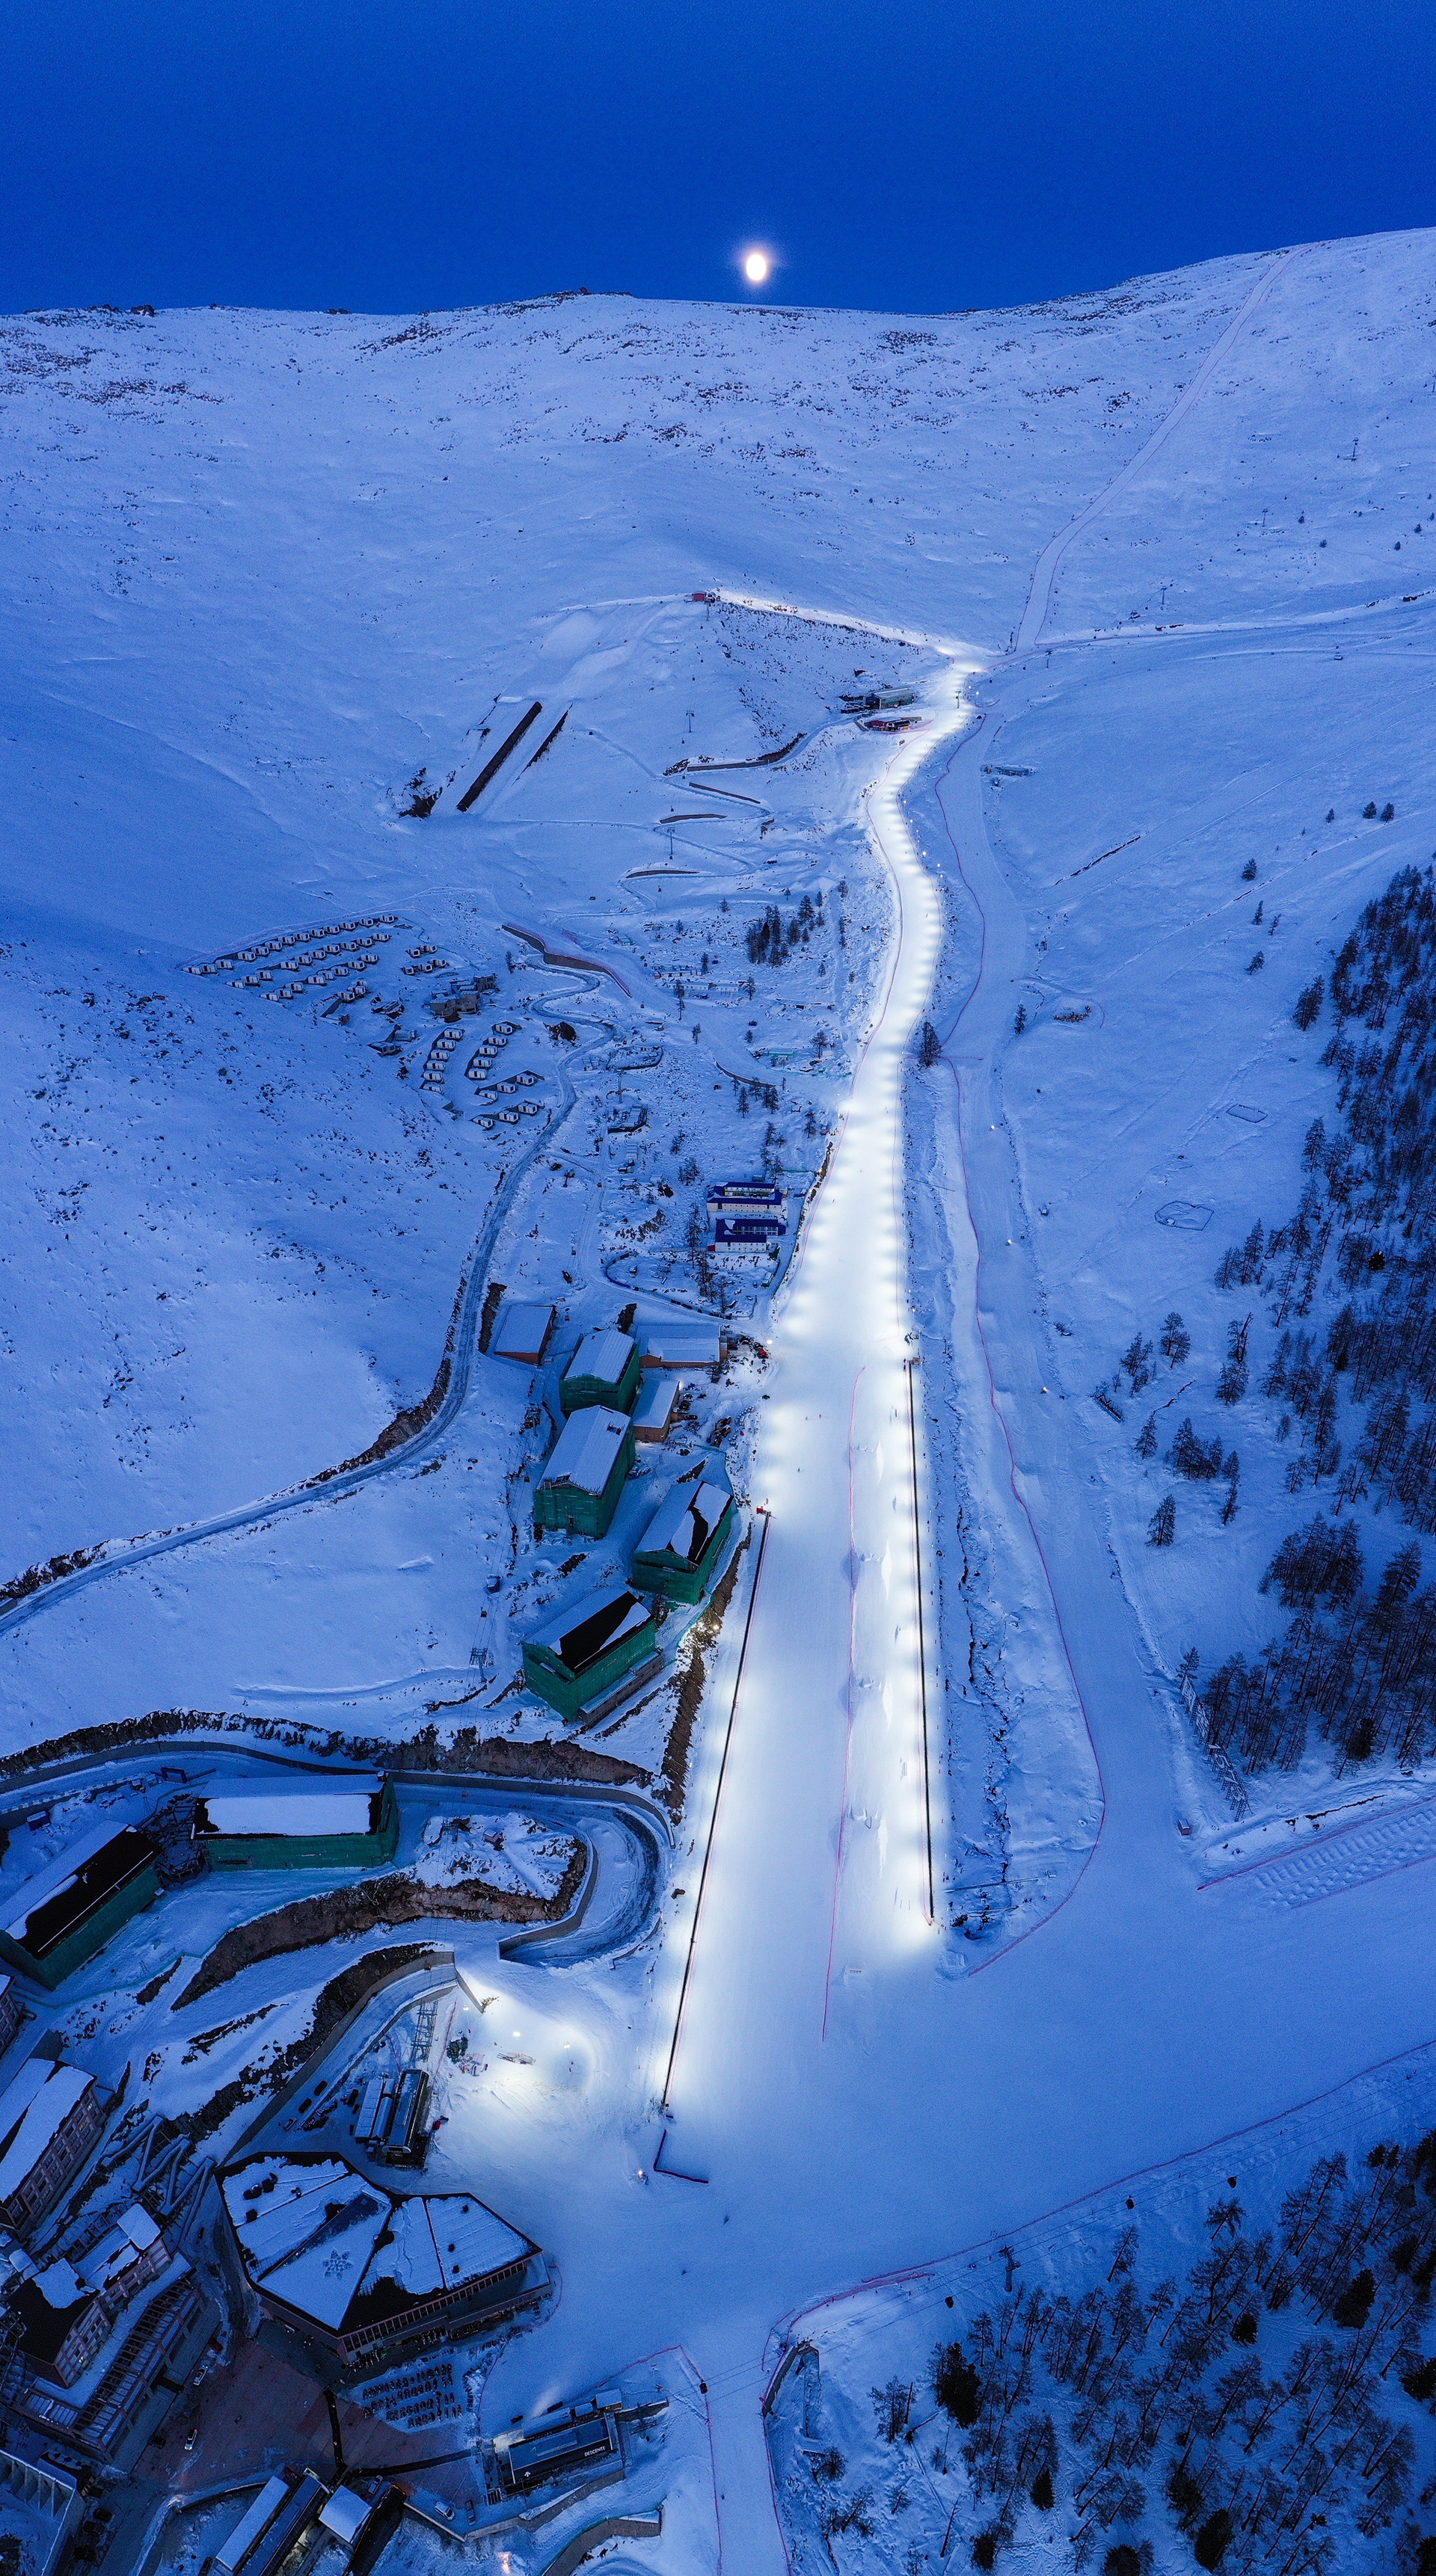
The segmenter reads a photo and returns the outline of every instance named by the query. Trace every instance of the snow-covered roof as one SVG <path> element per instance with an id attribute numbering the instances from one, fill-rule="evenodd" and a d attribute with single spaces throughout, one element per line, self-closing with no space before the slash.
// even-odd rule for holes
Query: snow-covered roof
<path id="1" fill-rule="evenodd" d="M 631 1418 L 636 1430 L 656 1429 L 666 1425 L 678 1400 L 679 1382 L 671 1377 L 653 1375 L 640 1390 Z"/>
<path id="2" fill-rule="evenodd" d="M 490 1350 L 498 1356 L 532 1361 L 542 1352 L 554 1320 L 554 1308 L 548 1303 L 528 1301 L 511 1301 L 502 1311 L 490 1343 Z"/>
<path id="3" fill-rule="evenodd" d="M 371 2503 L 351 2488 L 339 2486 L 319 2510 L 319 2523 L 350 2549 L 363 2530 L 375 2508 Z"/>
<path id="4" fill-rule="evenodd" d="M 621 1638 L 633 1633 L 652 1619 L 650 1603 L 627 1587 L 608 1587 L 591 1592 L 569 1603 L 532 1634 L 531 1642 L 556 1654 L 572 1673 L 583 1672 Z"/>
<path id="5" fill-rule="evenodd" d="M 721 1356 L 719 1328 L 715 1325 L 681 1322 L 662 1318 L 651 1322 L 643 1328 L 645 1362 L 651 1366 L 716 1366 Z"/>
<path id="6" fill-rule="evenodd" d="M 385 1785 L 381 1775 L 347 1781 L 343 1787 L 320 1787 L 307 1783 L 288 1788 L 210 1792 L 197 1803 L 195 1833 L 230 1837 L 363 1835 L 375 1830 L 375 1811 Z"/>
<path id="7" fill-rule="evenodd" d="M 116 1826 L 112 1823 L 92 1831 L 70 1847 L 62 1858 L 26 1883 L 20 1910 L 4 1927 L 9 1937 L 38 1957 L 58 1942 L 73 1922 L 81 1919 L 153 1857 L 154 1847 L 149 1838 L 132 1825 Z"/>
<path id="8" fill-rule="evenodd" d="M 630 1424 L 627 1416 L 603 1407 L 587 1407 L 569 1416 L 540 1479 L 544 1487 L 565 1483 L 577 1489 L 597 1495 L 604 1491 Z"/>
<path id="9" fill-rule="evenodd" d="M 77 2270 L 86 2288 L 96 2291 L 122 2276 L 159 2237 L 161 2230 L 145 2208 L 134 2204 L 77 2262 Z"/>
<path id="10" fill-rule="evenodd" d="M 264 2156 L 225 2178 L 224 2195 L 248 2271 L 258 2284 L 332 2328 L 339 2327 L 393 2211 L 389 2196 L 338 2158 L 297 2159 Z"/>
<path id="11" fill-rule="evenodd" d="M 215 2565 L 221 2576 L 232 2576 L 287 2499 L 291 2491 L 288 2481 L 278 2476 L 270 2476 L 215 2555 Z"/>
<path id="12" fill-rule="evenodd" d="M 707 1468 L 698 1480 L 684 1479 L 675 1485 L 657 1508 L 639 1543 L 640 1554 L 672 1553 L 689 1565 L 699 1562 L 732 1496 L 729 1487 Z"/>
<path id="13" fill-rule="evenodd" d="M 605 1384 L 617 1385 L 629 1364 L 635 1347 L 633 1337 L 614 1326 L 594 1328 L 584 1336 L 564 1373 L 565 1381 L 591 1378 Z"/>
<path id="14" fill-rule="evenodd" d="M 58 2259 L 33 2276 L 32 2288 L 42 2296 L 50 2308 L 64 2313 L 76 2305 L 86 2296 L 86 2286 L 68 2260 Z"/>
<path id="15" fill-rule="evenodd" d="M 64 2062 L 31 2060 L 0 2100 L 0 2202 L 10 2197 L 25 2181 L 63 2123 L 94 2084 L 93 2076 Z"/>
<path id="16" fill-rule="evenodd" d="M 362 2287 L 372 2291 L 381 2280 L 392 2280 L 408 2298 L 427 2298 L 522 2260 L 530 2250 L 529 2241 L 477 2200 L 459 2194 L 438 2197 L 416 2196 L 395 2204 L 391 2240 L 379 2247 Z"/>
<path id="17" fill-rule="evenodd" d="M 388 2306 L 437 2295 L 521 2260 L 533 2250 L 529 2241 L 471 2195 L 393 2196 L 335 2156 L 268 2156 L 251 2159 L 224 2178 L 223 2193 L 248 2273 L 259 2287 L 338 2331 L 358 2294 L 372 2295 L 381 2283 L 394 2285 Z"/>

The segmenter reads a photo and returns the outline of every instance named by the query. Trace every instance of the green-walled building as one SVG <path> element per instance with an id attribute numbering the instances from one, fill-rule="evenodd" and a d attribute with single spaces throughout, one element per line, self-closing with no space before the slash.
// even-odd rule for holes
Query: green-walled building
<path id="1" fill-rule="evenodd" d="M 535 1495 L 534 1516 L 536 1531 L 555 1529 L 600 1537 L 608 1531 L 634 1460 L 634 1430 L 626 1414 L 597 1406 L 586 1406 L 568 1418 L 546 1465 Z"/>
<path id="2" fill-rule="evenodd" d="M 112 1825 L 100 1828 L 71 1848 L 64 1858 L 27 1884 L 15 1916 L 0 1929 L 0 1957 L 52 1990 L 105 1945 L 130 1918 L 160 1895 L 155 1843 L 135 1825 L 116 1830 Z"/>
<path id="3" fill-rule="evenodd" d="M 322 1782 L 296 1779 L 260 1789 L 242 1786 L 209 1790 L 197 1803 L 193 1833 L 213 1867 L 369 1869 L 391 1863 L 398 1842 L 399 1816 L 393 1780 L 374 1775 Z"/>
<path id="4" fill-rule="evenodd" d="M 599 1406 L 626 1413 L 630 1411 L 641 1374 L 641 1358 L 635 1338 L 613 1327 L 592 1329 L 580 1343 L 560 1382 L 560 1402 L 566 1416 L 586 1407 Z"/>
<path id="5" fill-rule="evenodd" d="M 651 1605 L 629 1587 L 608 1587 L 573 1601 L 525 1640 L 522 1652 L 527 1685 L 566 1719 L 593 1721 L 660 1665 L 655 1618 Z"/>
<path id="6" fill-rule="evenodd" d="M 641 1589 L 672 1601 L 695 1605 L 704 1596 L 722 1558 L 736 1522 L 736 1507 L 722 1465 L 710 1460 L 679 1480 L 660 1504 L 644 1532 L 633 1558 L 633 1581 Z"/>

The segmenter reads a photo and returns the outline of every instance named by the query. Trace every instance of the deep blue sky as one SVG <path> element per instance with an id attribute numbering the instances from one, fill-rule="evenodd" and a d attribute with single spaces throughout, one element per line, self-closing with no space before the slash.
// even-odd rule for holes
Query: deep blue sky
<path id="1" fill-rule="evenodd" d="M 979 0 L 905 0 L 885 8 L 845 0 L 440 0 L 7 0 L 0 122 L 0 310 L 89 302 L 432 309 L 582 286 L 714 299 L 740 292 L 731 259 L 747 240 L 772 241 L 784 256 L 770 293 L 778 301 L 927 310 L 1034 300 L 1221 253 L 1436 221 L 1436 10 L 1420 0 Z"/>

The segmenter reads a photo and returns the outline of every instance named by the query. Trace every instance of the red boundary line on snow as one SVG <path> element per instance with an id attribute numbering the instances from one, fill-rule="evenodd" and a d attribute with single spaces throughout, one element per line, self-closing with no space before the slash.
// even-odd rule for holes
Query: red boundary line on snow
<path id="1" fill-rule="evenodd" d="M 1144 2181 L 1293 2120 L 1369 2078 L 1430 2051 L 1434 2043 L 1430 2038 L 1388 2055 L 1283 2110 L 1126 2173 L 1023 2221 L 1019 2227 L 996 2230 L 945 2255 L 881 2273 L 790 2312 L 772 2328 L 764 2359 L 776 2335 L 783 2335 L 779 2364 L 793 2344 L 792 2327 L 876 2289 L 927 2278 L 968 2256 L 974 2256 Z"/>

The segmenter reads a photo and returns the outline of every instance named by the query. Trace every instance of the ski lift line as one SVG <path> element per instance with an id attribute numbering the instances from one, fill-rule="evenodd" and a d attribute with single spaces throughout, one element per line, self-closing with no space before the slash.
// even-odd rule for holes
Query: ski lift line
<path id="1" fill-rule="evenodd" d="M 1144 836 L 1139 832 L 1132 835 L 1125 841 L 1112 847 L 1070 872 L 1057 882 L 1069 882 L 1098 865 L 1107 857 L 1114 855 L 1133 845 Z"/>
<path id="2" fill-rule="evenodd" d="M 542 702 L 535 701 L 458 801 L 457 809 L 461 814 L 468 811 L 526 735 L 543 710 Z"/>
<path id="3" fill-rule="evenodd" d="M 1037 647 L 1052 604 L 1053 588 L 1061 562 L 1072 543 L 1140 473 L 1154 453 L 1195 406 L 1252 315 L 1291 263 L 1303 254 L 1298 248 L 1284 251 L 1263 272 L 1186 387 L 1133 457 L 1048 543 L 1034 569 L 1029 594 L 1012 641 L 1012 654 L 1018 657 Z"/>
<path id="4" fill-rule="evenodd" d="M 671 2090 L 711 1857 L 721 1796 L 743 1676 L 771 1518 L 766 1506 L 755 1506 L 762 1525 L 717 1778 L 704 1857 L 698 1885 L 660 2105 L 665 2117 L 669 2111 Z"/>

